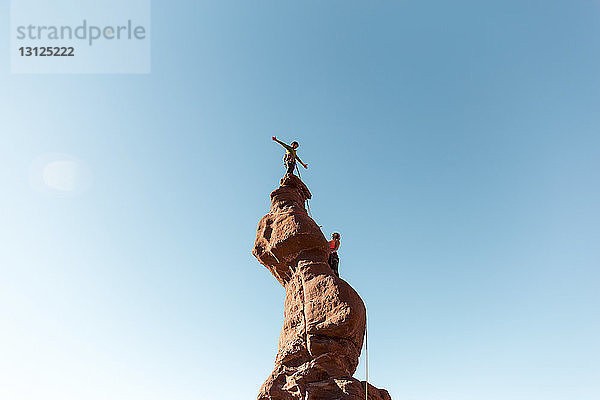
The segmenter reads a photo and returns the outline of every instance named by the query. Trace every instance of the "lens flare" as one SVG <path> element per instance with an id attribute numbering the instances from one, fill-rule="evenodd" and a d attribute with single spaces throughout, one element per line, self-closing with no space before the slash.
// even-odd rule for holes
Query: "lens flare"
<path id="1" fill-rule="evenodd" d="M 32 164 L 30 171 L 30 180 L 32 188 L 43 193 L 60 196 L 80 194 L 89 188 L 91 181 L 91 174 L 87 165 L 81 160 L 73 156 L 66 154 L 45 154 L 37 158 Z"/>

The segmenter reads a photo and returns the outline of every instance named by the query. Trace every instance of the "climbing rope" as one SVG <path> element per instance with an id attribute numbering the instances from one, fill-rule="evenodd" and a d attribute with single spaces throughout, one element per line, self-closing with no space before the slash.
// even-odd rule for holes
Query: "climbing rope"
<path id="1" fill-rule="evenodd" d="M 365 317 L 366 322 L 365 329 L 365 400 L 368 400 L 368 316 L 366 312 Z M 366 311 L 366 305 L 365 307 L 365 313 Z"/>
<path id="2" fill-rule="evenodd" d="M 307 198 L 306 202 L 308 213 L 308 214 L 312 219 L 312 215 L 310 209 L 309 201 Z M 297 172 L 299 178 L 302 179 L 301 176 L 300 171 L 297 165 L 296 163 L 295 168 Z"/>
<path id="3" fill-rule="evenodd" d="M 307 198 L 306 202 L 308 213 L 311 218 L 312 218 L 312 215 L 310 209 L 309 201 Z"/>

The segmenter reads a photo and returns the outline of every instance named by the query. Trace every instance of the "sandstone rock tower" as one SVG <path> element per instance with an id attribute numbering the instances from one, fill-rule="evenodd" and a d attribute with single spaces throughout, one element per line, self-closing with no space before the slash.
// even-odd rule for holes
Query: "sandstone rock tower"
<path id="1" fill-rule="evenodd" d="M 319 227 L 307 213 L 304 205 L 306 200 L 311 198 L 311 193 L 303 182 L 293 174 L 286 174 L 280 182 L 280 187 L 271 193 L 271 210 L 259 221 L 253 254 L 285 288 L 285 320 L 279 339 L 279 347 L 275 362 L 275 368 L 261 388 L 258 396 L 259 400 L 365 400 L 365 384 L 352 377 L 357 368 L 363 343 L 366 320 L 366 310 L 361 298 L 349 284 L 334 275 L 328 264 L 328 243 Z M 368 400 L 391 400 L 388 392 L 368 385 Z"/>

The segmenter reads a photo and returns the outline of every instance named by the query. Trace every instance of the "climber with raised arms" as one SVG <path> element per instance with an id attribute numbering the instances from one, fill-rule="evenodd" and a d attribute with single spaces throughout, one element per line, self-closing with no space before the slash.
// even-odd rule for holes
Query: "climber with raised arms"
<path id="1" fill-rule="evenodd" d="M 337 277 L 339 277 L 338 267 L 339 265 L 339 257 L 337 251 L 340 246 L 340 241 L 341 237 L 339 233 L 336 232 L 332 234 L 332 240 L 328 242 L 329 244 L 329 250 L 330 252 L 328 262 L 329 265 Z"/>
<path id="2" fill-rule="evenodd" d="M 283 161 L 284 161 L 284 165 L 287 169 L 286 174 L 293 174 L 294 170 L 296 166 L 296 160 L 298 160 L 302 166 L 306 169 L 308 168 L 308 164 L 305 164 L 297 155 L 296 150 L 299 146 L 298 142 L 295 141 L 288 145 L 283 142 L 279 140 L 274 136 L 271 138 L 278 143 L 286 149 L 286 153 L 285 153 Z"/>

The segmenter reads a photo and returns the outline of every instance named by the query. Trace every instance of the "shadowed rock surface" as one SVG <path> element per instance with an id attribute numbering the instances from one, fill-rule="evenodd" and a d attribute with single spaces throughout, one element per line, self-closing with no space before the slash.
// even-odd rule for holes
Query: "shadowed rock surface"
<path id="1" fill-rule="evenodd" d="M 280 187 L 271 193 L 271 211 L 259 221 L 253 254 L 267 268 L 286 290 L 284 325 L 279 338 L 279 347 L 275 362 L 275 369 L 260 389 L 258 400 L 357 400 L 365 398 L 365 384 L 352 377 L 357 368 L 365 331 L 366 311 L 361 298 L 349 284 L 334 275 L 328 264 L 328 243 L 318 226 L 307 213 L 304 205 L 306 200 L 311 198 L 311 193 L 299 178 L 291 174 L 286 174 L 280 183 Z M 368 400 L 391 400 L 388 392 L 369 385 Z"/>

